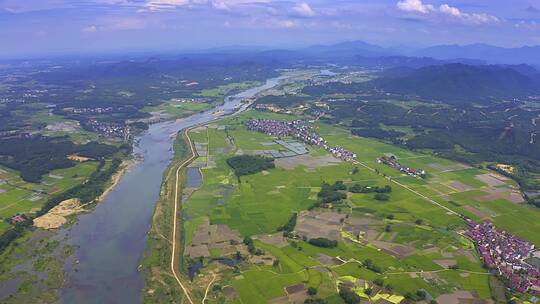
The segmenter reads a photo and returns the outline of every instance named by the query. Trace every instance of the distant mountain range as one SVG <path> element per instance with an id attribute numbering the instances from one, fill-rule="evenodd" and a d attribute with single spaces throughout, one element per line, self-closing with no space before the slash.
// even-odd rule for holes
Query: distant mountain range
<path id="1" fill-rule="evenodd" d="M 215 60 L 216 55 L 223 59 L 253 61 L 280 62 L 285 64 L 296 62 L 326 64 L 330 62 L 347 65 L 354 64 L 383 67 L 393 67 L 397 66 L 418 67 L 438 64 L 453 63 L 478 64 L 528 64 L 540 68 L 540 46 L 529 46 L 517 48 L 506 48 L 482 44 L 458 45 L 441 45 L 413 50 L 405 48 L 388 48 L 360 41 L 349 41 L 328 45 L 317 45 L 301 48 L 279 48 L 264 46 L 236 45 L 198 50 L 170 51 L 162 53 L 151 52 L 112 54 L 108 56 L 103 54 L 89 55 L 66 56 L 56 59 L 76 61 L 95 60 L 109 60 L 113 57 L 117 60 L 137 60 L 145 56 L 163 59 L 194 58 L 208 58 Z M 9 60 L 0 60 L 3 65 L 15 64 L 19 65 L 26 59 Z M 30 59 L 34 61 L 40 60 L 47 61 L 48 57 Z"/>
<path id="2" fill-rule="evenodd" d="M 385 56 L 400 55 L 394 50 L 385 48 L 361 41 L 351 41 L 330 45 L 317 45 L 298 50 L 299 52 L 308 54 L 312 56 L 341 58 L 348 57 L 355 57 L 359 56 L 366 57 L 378 57 Z"/>
<path id="3" fill-rule="evenodd" d="M 436 46 L 412 51 L 387 48 L 360 41 L 352 41 L 329 45 L 317 45 L 293 50 L 281 49 L 269 49 L 253 47 L 232 47 L 212 50 L 224 55 L 242 54 L 241 58 L 248 61 L 269 62 L 279 65 L 285 63 L 323 64 L 333 63 L 381 68 L 380 78 L 366 84 L 393 93 L 418 96 L 422 98 L 453 103 L 487 102 L 492 99 L 517 98 L 540 94 L 540 72 L 535 67 L 540 67 L 540 47 L 504 48 L 482 44 Z"/>
<path id="4" fill-rule="evenodd" d="M 528 64 L 540 66 L 540 46 L 528 46 L 517 48 L 506 48 L 483 44 L 457 45 L 442 45 L 413 50 L 408 50 L 396 48 L 387 48 L 361 41 L 351 41 L 328 45 L 316 45 L 304 48 L 296 49 L 279 49 L 264 47 L 236 46 L 216 48 L 203 51 L 209 53 L 248 53 L 257 57 L 266 56 L 270 57 L 274 56 L 279 59 L 293 59 L 302 58 L 310 60 L 318 59 L 346 61 L 354 58 L 369 59 L 384 57 L 393 58 L 393 60 L 413 57 L 426 59 L 428 58 L 442 61 L 446 61 L 466 63 L 467 61 L 472 62 L 488 64 Z"/>
<path id="5" fill-rule="evenodd" d="M 514 66 L 500 65 L 483 65 L 446 64 L 423 67 L 418 69 L 407 69 L 401 68 L 387 71 L 387 75 L 372 82 L 373 85 L 387 92 L 409 95 L 416 95 L 423 98 L 444 101 L 450 103 L 475 102 L 482 102 L 494 98 L 507 98 L 524 97 L 540 93 L 540 74 L 534 69 L 525 65 Z"/>
<path id="6" fill-rule="evenodd" d="M 485 61 L 492 64 L 518 64 L 525 63 L 529 64 L 540 65 L 540 46 L 528 46 L 517 48 L 505 48 L 482 44 L 461 45 L 447 45 L 435 46 L 415 51 L 408 54 L 414 56 L 424 56 L 439 59 L 452 59 L 456 58 L 473 59 L 477 59 Z"/>
<path id="7" fill-rule="evenodd" d="M 530 64 L 540 66 L 540 46 L 528 46 L 517 48 L 506 48 L 483 44 L 459 45 L 442 45 L 425 48 L 412 51 L 389 48 L 385 48 L 359 41 L 353 42 L 346 42 L 328 46 L 314 46 L 303 50 L 309 53 L 321 55 L 349 56 L 375 57 L 398 56 L 433 58 L 431 59 L 462 61 L 469 60 L 482 61 L 489 64 Z"/>

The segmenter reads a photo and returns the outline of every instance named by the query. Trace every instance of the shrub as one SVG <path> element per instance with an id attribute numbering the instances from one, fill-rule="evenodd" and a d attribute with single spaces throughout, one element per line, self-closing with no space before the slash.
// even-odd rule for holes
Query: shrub
<path id="1" fill-rule="evenodd" d="M 390 197 L 389 195 L 382 193 L 378 193 L 374 195 L 374 199 L 380 201 L 388 201 Z"/>
<path id="2" fill-rule="evenodd" d="M 260 156 L 246 155 L 241 155 L 232 157 L 227 160 L 227 164 L 232 167 L 235 173 L 238 177 L 245 175 L 255 174 L 256 173 L 268 169 L 275 168 L 274 159 Z"/>
<path id="3" fill-rule="evenodd" d="M 293 231 L 296 225 L 297 219 L 297 213 L 294 213 L 286 224 L 278 228 L 278 231 L 282 231 L 287 234 Z"/>
<path id="4" fill-rule="evenodd" d="M 344 289 L 342 288 L 339 293 L 340 296 L 346 304 L 356 304 L 360 303 L 361 299 L 356 293 L 348 289 Z"/>
<path id="5" fill-rule="evenodd" d="M 324 238 L 312 238 L 314 239 L 310 239 L 309 242 L 310 244 L 318 247 L 327 248 L 333 248 L 337 247 L 338 243 L 336 240 L 331 240 Z"/>

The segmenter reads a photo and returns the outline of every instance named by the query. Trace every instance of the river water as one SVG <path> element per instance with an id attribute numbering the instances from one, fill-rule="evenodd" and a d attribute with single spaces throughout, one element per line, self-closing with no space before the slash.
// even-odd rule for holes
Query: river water
<path id="1" fill-rule="evenodd" d="M 158 199 L 163 173 L 171 161 L 173 154 L 171 148 L 176 135 L 180 130 L 226 116 L 233 115 L 246 109 L 248 105 L 242 102 L 243 98 L 251 98 L 260 92 L 276 86 L 283 77 L 268 79 L 265 84 L 226 98 L 224 104 L 206 112 L 196 114 L 179 120 L 154 124 L 138 139 L 138 143 L 134 148 L 134 153 L 142 157 L 142 161 L 128 171 L 116 186 L 92 212 L 80 216 L 77 224 L 66 231 L 68 243 L 77 247 L 73 260 L 66 261 L 66 281 L 60 296 L 62 303 L 140 303 L 142 299 L 141 292 L 144 286 L 144 275 L 137 270 L 144 251 L 155 203 Z M 74 259 L 78 264 L 73 265 Z"/>

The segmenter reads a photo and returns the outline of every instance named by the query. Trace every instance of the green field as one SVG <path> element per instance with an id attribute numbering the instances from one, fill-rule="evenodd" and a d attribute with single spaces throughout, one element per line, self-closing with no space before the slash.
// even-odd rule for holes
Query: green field
<path id="1" fill-rule="evenodd" d="M 261 85 L 261 83 L 256 81 L 246 81 L 248 82 L 237 83 L 233 83 L 219 86 L 215 88 L 209 89 L 204 90 L 199 93 L 200 96 L 207 97 L 222 97 L 228 95 L 237 91 L 242 91 L 255 86 Z"/>
<path id="2" fill-rule="evenodd" d="M 53 195 L 58 194 L 85 181 L 97 167 L 97 162 L 85 162 L 70 168 L 54 170 L 49 174 L 43 177 L 42 182 L 38 184 L 30 183 L 23 181 L 19 176 L 18 172 L 10 170 L 6 168 L 0 167 L 0 198 L 0 217 L 2 221 L 0 223 L 0 234 L 11 226 L 3 220 L 5 220 L 17 214 L 33 212 L 39 210 L 46 200 Z"/>
<path id="3" fill-rule="evenodd" d="M 140 111 L 148 113 L 155 112 L 160 112 L 168 115 L 172 118 L 179 118 L 187 116 L 194 113 L 210 109 L 217 103 L 221 102 L 225 96 L 230 95 L 235 92 L 244 90 L 261 84 L 255 81 L 249 82 L 233 83 L 216 87 L 211 89 L 205 89 L 195 95 L 206 98 L 210 98 L 208 102 L 203 102 L 199 103 L 193 102 L 183 102 L 182 99 L 176 98 L 165 100 L 157 106 L 146 106 Z"/>
<path id="4" fill-rule="evenodd" d="M 178 100 L 172 100 L 162 103 L 157 106 L 146 106 L 141 110 L 148 113 L 153 112 L 163 112 L 170 115 L 175 118 L 178 117 L 183 117 L 189 114 L 209 109 L 212 107 L 212 103 L 194 103 L 182 102 Z"/>
<path id="5" fill-rule="evenodd" d="M 490 220 L 503 229 L 510 231 L 535 244 L 540 246 L 540 234 L 536 233 L 540 228 L 540 223 L 537 219 L 540 215 L 539 209 L 524 203 L 514 203 L 506 199 L 499 199 L 483 201 L 477 199 L 492 190 L 489 185 L 477 179 L 476 176 L 491 173 L 487 170 L 475 168 L 456 169 L 451 171 L 437 169 L 434 164 L 445 166 L 455 166 L 455 162 L 430 155 L 417 153 L 371 139 L 354 136 L 345 130 L 327 125 L 321 125 L 319 131 L 323 137 L 328 137 L 330 144 L 343 146 L 358 153 L 358 160 L 394 178 L 451 209 L 477 220 L 482 220 L 480 216 L 469 211 L 466 206 L 483 209 L 492 210 Z M 376 164 L 375 159 L 385 153 L 394 154 L 402 164 L 415 168 L 425 169 L 428 173 L 428 178 L 424 180 L 402 175 L 397 171 L 382 164 Z M 508 179 L 504 184 L 492 188 L 498 188 L 519 189 L 518 184 Z M 452 182 L 459 182 L 469 187 L 467 191 L 451 188 Z M 450 201 L 455 204 L 447 203 Z"/>
<path id="6" fill-rule="evenodd" d="M 237 295 L 227 300 L 233 303 L 263 303 L 286 295 L 285 288 L 299 283 L 320 289 L 318 296 L 334 301 L 339 280 L 365 280 L 369 282 L 379 278 L 392 286 L 392 294 L 398 297 L 422 288 L 434 297 L 457 290 L 475 291 L 479 298 L 489 298 L 491 293 L 486 272 L 482 267 L 471 244 L 456 232 L 465 227 L 461 218 L 425 199 L 419 193 L 456 212 L 481 220 L 469 207 L 474 207 L 488 215 L 495 224 L 537 244 L 540 238 L 529 225 L 537 225 L 538 211 L 522 203 L 512 203 L 508 198 L 485 201 L 478 199 L 496 188 L 513 189 L 517 187 L 510 179 L 492 187 L 477 177 L 490 172 L 483 169 L 472 168 L 427 154 L 421 154 L 374 140 L 353 136 L 346 130 L 324 124 L 317 124 L 317 131 L 332 145 L 340 145 L 357 153 L 361 165 L 344 162 L 313 167 L 299 165 L 294 168 L 281 167 L 237 178 L 226 162 L 229 157 L 258 150 L 278 150 L 283 148 L 272 142 L 272 138 L 262 134 L 248 131 L 243 127 L 246 120 L 257 117 L 292 119 L 287 116 L 250 111 L 237 116 L 189 133 L 195 142 L 208 147 L 209 155 L 201 158 L 195 163 L 202 167 L 203 183 L 182 206 L 187 219 L 184 223 L 186 246 L 190 246 L 197 231 L 207 219 L 212 224 L 225 224 L 242 236 L 256 237 L 275 233 L 293 214 L 309 208 L 318 201 L 317 194 L 323 182 L 333 183 L 341 179 L 347 186 L 357 183 L 373 186 L 392 185 L 390 200 L 385 202 L 375 200 L 373 194 L 349 193 L 345 204 L 336 205 L 332 211 L 346 213 L 348 218 L 359 219 L 365 218 L 378 221 L 370 228 L 375 237 L 362 245 L 351 236 L 343 233 L 338 247 L 333 249 L 315 247 L 301 240 L 288 240 L 282 248 L 257 240 L 254 244 L 267 255 L 279 261 L 279 265 L 264 265 L 244 262 L 235 271 L 224 269 L 220 286 L 232 286 Z M 425 179 L 407 176 L 383 164 L 377 164 L 376 159 L 385 154 L 394 154 L 403 165 L 424 169 L 429 173 Z M 377 242 L 405 246 L 411 250 L 410 254 L 401 257 L 380 248 Z M 318 260 L 320 254 L 338 258 L 345 262 L 340 265 L 327 265 Z M 368 258 L 383 270 L 377 273 L 361 265 Z M 314 157 L 329 156 L 323 149 L 310 148 L 310 155 Z M 458 266 L 458 270 L 447 269 L 443 265 L 448 260 Z M 212 295 L 216 301 L 223 298 L 217 291 Z M 216 257 L 220 251 L 211 249 L 211 257 Z M 532 221 L 519 221 L 518 218 L 528 218 Z M 391 226 L 391 232 L 385 232 L 386 226 Z M 359 171 L 353 174 L 354 167 Z"/>

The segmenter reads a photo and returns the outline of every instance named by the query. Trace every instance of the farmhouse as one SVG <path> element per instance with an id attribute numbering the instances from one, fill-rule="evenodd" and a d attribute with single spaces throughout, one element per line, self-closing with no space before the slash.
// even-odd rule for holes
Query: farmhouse
<path id="1" fill-rule="evenodd" d="M 393 154 L 392 156 L 388 157 L 389 156 L 383 156 L 377 159 L 377 163 L 382 163 L 387 165 L 404 173 L 414 177 L 424 177 L 426 174 L 425 170 L 407 167 L 399 163 Z"/>
<path id="2" fill-rule="evenodd" d="M 517 237 L 510 233 L 495 227 L 491 222 L 477 223 L 467 218 L 466 222 L 469 228 L 467 234 L 473 241 L 486 266 L 490 269 L 503 277 L 511 289 L 521 293 L 532 292 L 540 295 L 540 269 L 529 264 L 526 261 L 535 255 L 537 251 L 534 245 Z"/>
<path id="3" fill-rule="evenodd" d="M 24 222 L 27 219 L 25 215 L 17 214 L 9 219 L 9 222 L 14 225 L 20 223 Z"/>
<path id="4" fill-rule="evenodd" d="M 334 147 L 328 145 L 326 140 L 313 131 L 311 127 L 306 125 L 303 121 L 299 120 L 289 121 L 283 121 L 264 119 L 249 120 L 246 125 L 249 130 L 265 133 L 270 136 L 275 136 L 280 139 L 289 136 L 291 136 L 307 144 L 320 147 L 331 153 L 336 158 L 346 161 L 351 161 L 356 158 L 356 154 L 338 146 Z"/>

